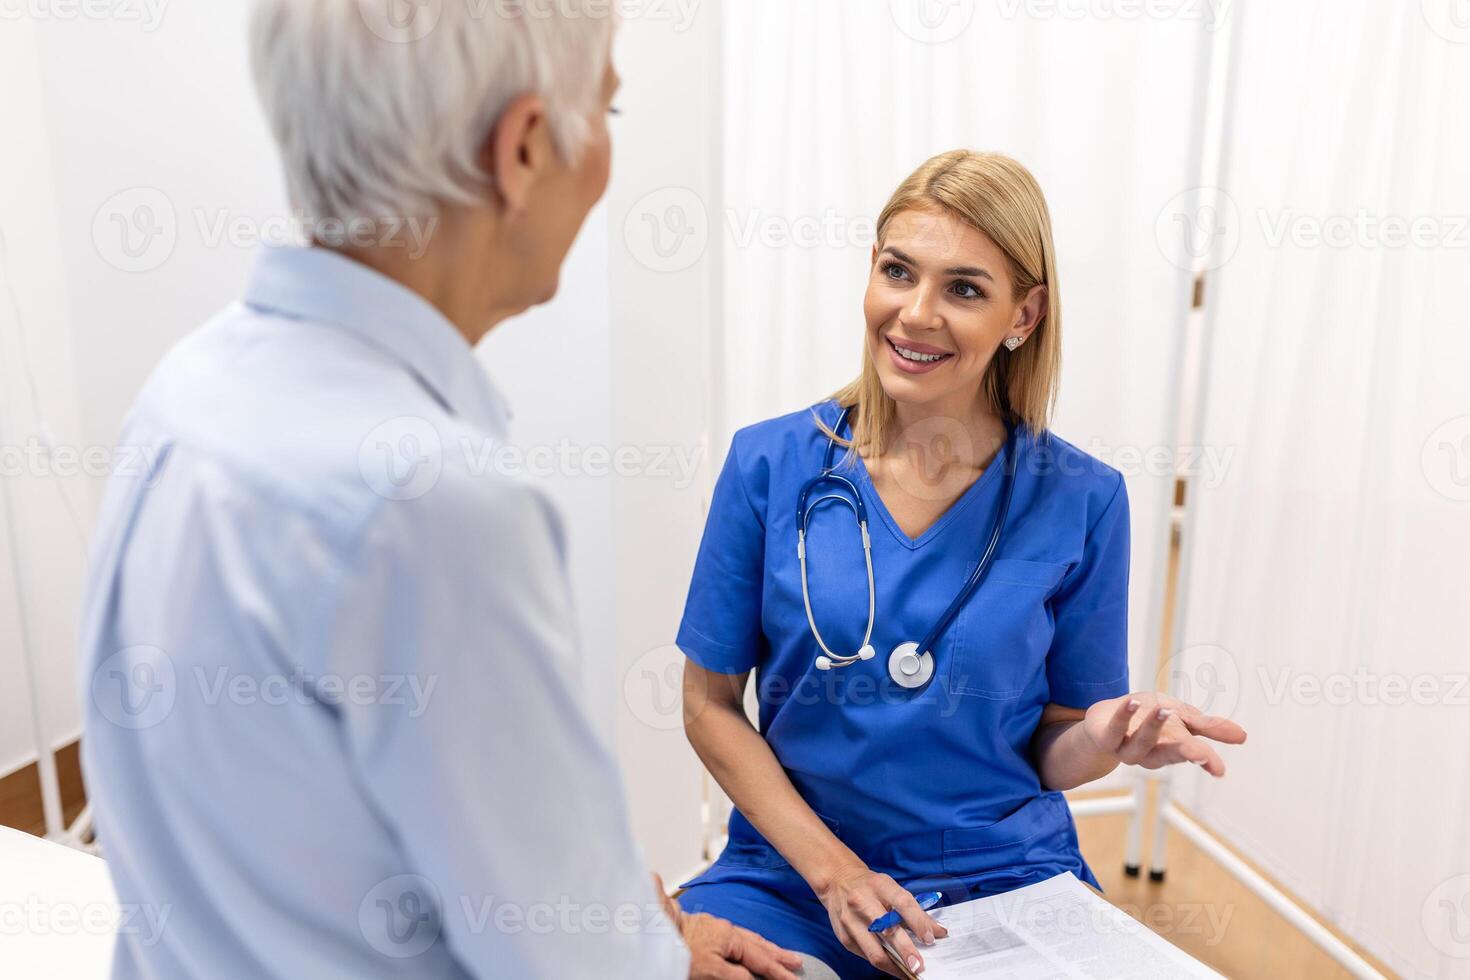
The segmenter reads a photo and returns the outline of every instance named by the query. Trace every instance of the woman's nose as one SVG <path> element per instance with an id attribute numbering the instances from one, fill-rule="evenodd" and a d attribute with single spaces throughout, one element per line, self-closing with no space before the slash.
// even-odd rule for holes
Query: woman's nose
<path id="1" fill-rule="evenodd" d="M 922 286 L 914 291 L 911 302 L 907 304 L 901 314 L 904 325 L 916 329 L 936 329 L 943 325 L 939 315 L 936 300 L 931 290 Z"/>

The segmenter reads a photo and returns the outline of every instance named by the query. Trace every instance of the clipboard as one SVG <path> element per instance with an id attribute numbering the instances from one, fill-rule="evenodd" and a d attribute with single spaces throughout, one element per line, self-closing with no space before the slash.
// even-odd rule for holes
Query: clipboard
<path id="1" fill-rule="evenodd" d="M 921 980 L 921 978 L 910 970 L 884 932 L 876 934 L 881 945 L 898 971 L 899 976 L 905 980 Z"/>

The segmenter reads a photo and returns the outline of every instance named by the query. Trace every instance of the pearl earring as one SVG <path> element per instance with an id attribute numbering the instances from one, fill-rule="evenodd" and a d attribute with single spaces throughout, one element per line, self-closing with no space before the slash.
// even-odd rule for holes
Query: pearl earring
<path id="1" fill-rule="evenodd" d="M 1013 352 L 1019 348 L 1024 342 L 1023 338 L 1012 337 L 1005 340 L 1005 345 L 1009 350 Z"/>

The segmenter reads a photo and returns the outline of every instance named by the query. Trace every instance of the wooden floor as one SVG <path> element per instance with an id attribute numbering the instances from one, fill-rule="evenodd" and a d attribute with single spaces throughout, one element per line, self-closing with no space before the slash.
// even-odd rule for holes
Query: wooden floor
<path id="1" fill-rule="evenodd" d="M 1128 878 L 1123 871 L 1128 814 L 1080 817 L 1077 822 L 1082 852 L 1103 887 L 1106 898 L 1191 955 L 1231 979 L 1332 980 L 1352 977 L 1348 972 L 1186 838 L 1168 829 L 1165 882 L 1149 882 L 1146 868 L 1139 878 Z M 1337 934 L 1387 977 L 1397 976 L 1345 937 Z M 1151 845 L 1147 822 L 1142 853 L 1148 856 Z M 1270 878 L 1269 869 L 1254 868 Z"/>
<path id="2" fill-rule="evenodd" d="M 0 825 L 17 829 L 40 836 L 45 836 L 45 824 L 37 766 L 33 763 L 0 779 Z M 79 743 L 74 742 L 56 752 L 56 760 L 64 818 L 67 823 L 75 819 L 85 805 L 85 795 L 79 761 Z"/>

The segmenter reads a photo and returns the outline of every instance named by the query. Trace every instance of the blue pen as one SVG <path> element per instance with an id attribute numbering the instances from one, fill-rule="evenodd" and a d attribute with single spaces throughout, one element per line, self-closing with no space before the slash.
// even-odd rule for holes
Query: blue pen
<path id="1" fill-rule="evenodd" d="M 901 914 L 896 910 L 892 910 L 873 922 L 869 928 L 870 933 L 880 933 L 899 925 L 902 920 Z M 941 892 L 930 892 L 914 895 L 915 900 L 923 910 L 927 911 L 933 908 L 942 900 L 943 896 Z"/>

